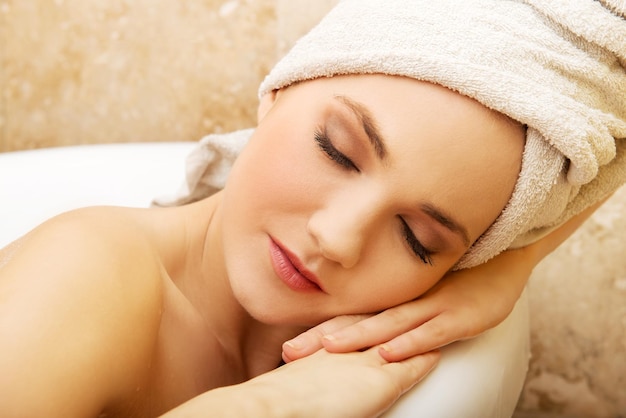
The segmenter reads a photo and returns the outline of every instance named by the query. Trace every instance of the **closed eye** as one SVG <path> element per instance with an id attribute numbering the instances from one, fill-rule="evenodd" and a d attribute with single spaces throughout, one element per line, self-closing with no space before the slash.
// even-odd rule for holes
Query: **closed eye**
<path id="1" fill-rule="evenodd" d="M 432 256 L 433 256 L 433 252 L 424 247 L 421 243 L 415 236 L 413 232 L 404 219 L 400 217 L 402 225 L 402 233 L 405 240 L 413 253 L 425 264 L 433 265 Z"/>
<path id="2" fill-rule="evenodd" d="M 314 137 L 317 144 L 321 150 L 325 153 L 327 157 L 341 166 L 346 169 L 355 171 L 360 172 L 359 168 L 353 163 L 351 159 L 344 154 L 335 147 L 327 134 L 324 130 L 319 130 L 319 129 L 315 131 Z"/>

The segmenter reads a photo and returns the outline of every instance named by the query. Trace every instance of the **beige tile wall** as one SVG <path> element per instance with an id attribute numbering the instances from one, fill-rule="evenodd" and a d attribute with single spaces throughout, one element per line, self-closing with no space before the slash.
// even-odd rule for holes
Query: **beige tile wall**
<path id="1" fill-rule="evenodd" d="M 7 133 L 7 108 L 6 104 L 7 100 L 6 83 L 7 77 L 6 72 L 7 62 L 6 55 L 8 35 L 7 34 L 7 25 L 8 5 L 4 0 L 0 0 L 0 153 L 4 148 L 4 144 L 6 143 Z"/>
<path id="2" fill-rule="evenodd" d="M 536 268 L 530 282 L 532 357 L 530 370 L 519 406 L 520 411 L 535 413 L 542 411 L 569 418 L 626 418 L 626 187 L 622 187 L 565 243 Z"/>
<path id="3" fill-rule="evenodd" d="M 0 0 L 0 151 L 86 143 L 195 140 L 207 133 L 251 126 L 255 120 L 256 87 L 276 59 L 338 0 Z M 568 242 L 538 267 L 531 281 L 533 355 L 531 369 L 519 408 L 519 416 L 604 418 L 626 416 L 626 229 L 626 189 L 622 190 Z"/>
<path id="4" fill-rule="evenodd" d="M 2 29 L 4 62 L 0 80 L 3 101 L 1 151 L 73 144 L 137 141 L 167 141 L 194 140 L 206 133 L 250 126 L 255 120 L 256 86 L 276 58 L 276 6 L 273 0 L 238 1 L 200 0 L 1 0 Z"/>
<path id="5" fill-rule="evenodd" d="M 0 93 L 0 151 L 89 143 L 195 140 L 206 134 L 251 126 L 254 122 L 257 101 L 256 88 L 273 63 L 303 33 L 338 0 L 297 1 L 279 0 L 49 0 L 0 0 Z"/>

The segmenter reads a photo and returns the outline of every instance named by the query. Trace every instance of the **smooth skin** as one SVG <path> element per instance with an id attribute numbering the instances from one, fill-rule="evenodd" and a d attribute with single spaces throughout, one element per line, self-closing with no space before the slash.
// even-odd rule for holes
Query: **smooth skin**
<path id="1" fill-rule="evenodd" d="M 500 213 L 514 185 L 523 136 L 521 128 L 468 99 L 440 87 L 401 78 L 378 76 L 357 76 L 305 82 L 273 95 L 254 136 L 235 169 L 225 191 L 191 205 L 165 209 L 87 208 L 55 217 L 0 252 L 0 392 L 5 400 L 0 404 L 1 416 L 158 416 L 272 416 L 378 416 L 426 374 L 439 359 L 436 351 L 389 364 L 377 349 L 337 354 L 323 350 L 277 369 L 283 342 L 336 315 L 373 312 L 412 300 L 430 288 L 458 259 L 469 245 L 457 233 L 425 216 L 420 203 L 426 199 L 462 224 L 470 241 L 476 239 Z M 283 284 L 269 261 L 269 235 L 287 245 L 318 278 L 324 291 L 312 293 L 295 292 Z M 352 110 L 338 95 L 367 106 L 385 140 L 389 160 L 382 162 Z M 355 171 L 342 160 L 341 164 L 314 141 L 319 125 L 330 133 L 335 147 L 360 168 Z M 478 139 L 503 148 L 485 178 L 479 168 L 490 161 L 490 152 L 476 153 L 477 161 L 464 161 Z M 431 248 L 430 265 L 406 242 L 401 216 L 417 238 Z M 445 163 L 465 174 L 447 185 Z M 438 292 L 422 300 L 451 300 L 451 292 Z M 494 198 L 471 198 L 478 192 L 470 186 L 483 180 L 481 191 Z M 501 169 L 503 181 L 493 181 L 493 171 Z M 438 108 L 430 117 L 415 121 L 420 114 Z M 442 153 L 441 143 L 457 140 Z M 524 262 L 533 264 L 537 258 L 524 256 Z M 350 195 L 354 204 L 345 208 Z M 466 213 L 457 208 L 471 206 Z"/>

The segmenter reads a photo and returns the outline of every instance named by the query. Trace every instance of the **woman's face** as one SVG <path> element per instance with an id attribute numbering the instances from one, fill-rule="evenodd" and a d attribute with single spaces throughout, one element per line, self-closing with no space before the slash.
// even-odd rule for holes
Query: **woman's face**
<path id="1" fill-rule="evenodd" d="M 236 297 L 256 319 L 269 323 L 311 325 L 340 314 L 374 312 L 418 297 L 440 279 L 496 219 L 511 195 L 519 171 L 524 139 L 523 128 L 474 101 L 437 85 L 406 78 L 378 75 L 360 75 L 318 79 L 291 86 L 264 100 L 267 107 L 249 144 L 236 162 L 225 190 L 222 210 L 224 252 L 227 271 Z"/>

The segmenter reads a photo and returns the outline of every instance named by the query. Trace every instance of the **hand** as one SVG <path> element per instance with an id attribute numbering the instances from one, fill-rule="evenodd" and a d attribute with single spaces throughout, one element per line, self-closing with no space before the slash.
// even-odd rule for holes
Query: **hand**
<path id="1" fill-rule="evenodd" d="M 302 418 L 333 417 L 377 417 L 391 406 L 401 395 L 410 389 L 434 367 L 439 358 L 439 352 L 433 352 L 411 358 L 401 362 L 387 363 L 374 348 L 367 351 L 338 354 L 321 350 L 305 358 L 285 365 L 240 384 L 217 388 L 201 394 L 166 413 L 162 418 L 220 416 L 235 416 L 243 418 L 277 418 L 298 416 Z"/>
<path id="2" fill-rule="evenodd" d="M 318 325 L 283 345 L 283 357 L 286 362 L 301 358 L 322 347 L 331 352 L 348 352 L 379 345 L 380 355 L 388 361 L 399 361 L 434 349 L 455 341 L 475 336 L 498 324 L 508 316 L 521 293 L 534 264 L 525 249 L 505 252 L 489 262 L 471 269 L 450 273 L 420 298 L 389 309 L 376 315 L 357 315 L 337 317 Z"/>
<path id="3" fill-rule="evenodd" d="M 376 315 L 353 315 L 334 318 L 311 329 L 283 345 L 283 358 L 287 362 L 307 356 L 322 347 L 331 352 L 347 352 L 380 345 L 379 350 L 382 357 L 389 361 L 398 361 L 445 345 L 455 341 L 473 337 L 498 324 L 508 316 L 521 293 L 534 267 L 573 233 L 604 201 L 601 201 L 574 217 L 542 239 L 522 249 L 506 251 L 484 264 L 470 269 L 450 273 L 420 298 L 389 309 Z"/>
<path id="4" fill-rule="evenodd" d="M 338 416 L 372 417 L 381 414 L 387 409 L 404 393 L 410 389 L 434 367 L 439 358 L 437 351 L 410 358 L 401 362 L 387 363 L 378 353 L 375 348 L 361 352 L 338 354 L 320 350 L 308 357 L 287 364 L 269 373 L 259 376 L 244 385 L 258 385 L 259 390 L 272 392 L 281 396 L 277 402 L 287 402 L 298 408 L 292 416 L 305 417 Z M 275 416 L 283 416 L 279 413 Z"/>

